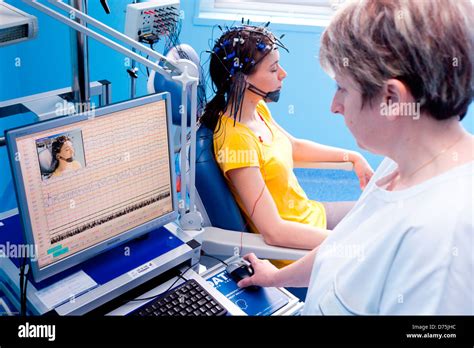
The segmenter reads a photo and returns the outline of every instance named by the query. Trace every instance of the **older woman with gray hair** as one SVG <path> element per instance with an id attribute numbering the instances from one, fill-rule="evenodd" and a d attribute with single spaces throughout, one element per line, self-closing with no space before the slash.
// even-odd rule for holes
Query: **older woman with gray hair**
<path id="1" fill-rule="evenodd" d="M 474 137 L 464 130 L 460 122 L 466 114 L 473 97 L 474 38 L 473 5 L 469 0 L 364 0 L 348 2 L 336 15 L 322 36 L 320 54 L 321 65 L 337 80 L 338 88 L 332 103 L 331 110 L 342 115 L 348 127 L 361 147 L 386 157 L 377 170 L 355 206 L 320 246 L 296 262 L 280 270 L 251 254 L 244 257 L 251 262 L 255 272 L 253 276 L 240 282 L 238 286 L 309 286 L 304 314 L 474 314 L 474 263 L 473 188 L 474 176 L 473 155 Z"/>

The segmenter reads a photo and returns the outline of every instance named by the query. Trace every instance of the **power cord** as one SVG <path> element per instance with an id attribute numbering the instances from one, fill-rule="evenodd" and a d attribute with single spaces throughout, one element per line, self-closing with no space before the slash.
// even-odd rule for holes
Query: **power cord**
<path id="1" fill-rule="evenodd" d="M 220 262 L 226 266 L 227 268 L 228 264 L 219 258 L 212 255 L 210 255 L 206 253 L 202 250 L 201 251 L 201 256 L 205 256 L 211 258 L 212 258 Z"/>
<path id="2" fill-rule="evenodd" d="M 185 270 L 177 275 L 177 279 L 169 286 L 167 290 L 164 291 L 159 294 L 149 297 L 144 298 L 140 298 L 129 300 L 132 301 L 137 301 L 152 300 L 171 290 L 180 278 L 181 279 L 185 281 L 187 281 L 190 279 L 185 278 L 184 275 L 187 272 L 199 263 L 199 262 L 196 263 L 190 266 Z M 201 255 L 204 256 L 215 259 L 220 262 L 226 266 L 229 266 L 226 262 L 219 258 L 212 255 L 210 255 L 201 250 Z"/>
<path id="3" fill-rule="evenodd" d="M 255 212 L 256 207 L 264 192 L 266 187 L 266 172 L 264 168 L 265 158 L 264 153 L 264 149 L 262 149 L 262 156 L 263 164 L 261 168 L 263 172 L 263 178 L 264 184 L 259 195 L 255 201 L 250 215 L 244 226 L 245 230 L 249 225 L 253 216 Z M 259 116 L 266 126 L 270 131 L 272 135 L 272 139 L 274 136 L 273 132 L 271 129 L 267 124 L 260 113 L 258 113 Z M 240 248 L 239 252 L 240 256 L 242 254 L 243 244 L 243 233 L 245 232 L 241 232 Z M 263 144 L 263 140 L 261 136 L 257 136 L 261 144 Z"/>
<path id="4" fill-rule="evenodd" d="M 197 265 L 199 262 L 196 263 L 188 267 L 185 271 L 181 272 L 177 275 L 177 279 L 164 291 L 156 295 L 149 297 L 143 298 L 131 299 L 130 302 L 133 301 L 144 301 L 151 300 L 155 299 L 159 297 L 163 294 L 171 290 L 176 283 L 177 283 L 179 279 L 183 279 L 186 281 L 189 279 L 184 278 L 184 274 Z"/>

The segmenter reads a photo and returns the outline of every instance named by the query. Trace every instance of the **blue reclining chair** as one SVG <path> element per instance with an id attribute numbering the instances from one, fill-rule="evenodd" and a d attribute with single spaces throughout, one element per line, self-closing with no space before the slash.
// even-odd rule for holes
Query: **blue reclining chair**
<path id="1" fill-rule="evenodd" d="M 209 225 L 205 227 L 202 250 L 212 255 L 234 255 L 236 247 L 242 247 L 241 254 L 252 252 L 261 258 L 274 259 L 297 259 L 303 256 L 307 251 L 303 250 L 278 247 L 267 245 L 260 234 L 247 233 L 245 220 L 228 186 L 215 158 L 213 148 L 213 132 L 202 124 L 197 132 L 196 161 L 196 189 L 203 206 L 198 208 L 202 213 L 204 209 Z"/>
<path id="2" fill-rule="evenodd" d="M 213 132 L 202 124 L 197 132 L 196 161 L 196 187 L 202 206 L 197 208 L 206 216 L 207 223 L 204 231 L 203 250 L 209 254 L 216 255 L 233 255 L 236 247 L 242 247 L 241 254 L 254 252 L 259 258 L 295 260 L 305 255 L 309 251 L 305 250 L 271 246 L 266 244 L 260 234 L 244 233 L 249 231 L 245 228 L 245 220 L 231 192 L 214 156 L 213 143 Z M 297 167 L 352 170 L 352 162 L 336 162 L 332 163 L 316 162 L 314 163 L 296 163 Z"/>
<path id="3" fill-rule="evenodd" d="M 197 132 L 196 177 L 196 187 L 207 214 L 211 226 L 229 230 L 239 231 L 243 231 L 247 232 L 244 219 L 239 208 L 230 191 L 223 175 L 215 159 L 213 148 L 213 132 L 205 126 L 201 125 Z"/>

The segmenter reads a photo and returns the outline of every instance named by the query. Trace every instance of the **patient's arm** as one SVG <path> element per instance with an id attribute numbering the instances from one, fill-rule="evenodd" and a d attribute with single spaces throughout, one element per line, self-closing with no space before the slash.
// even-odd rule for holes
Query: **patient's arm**
<path id="1" fill-rule="evenodd" d="M 294 248 L 307 249 L 312 249 L 319 245 L 326 237 L 328 233 L 327 230 L 300 223 L 283 220 L 280 216 L 271 194 L 268 190 L 258 167 L 248 167 L 230 170 L 226 173 L 235 188 L 244 206 L 245 210 L 257 229 L 262 235 L 266 243 L 270 245 Z"/>
<path id="2" fill-rule="evenodd" d="M 276 127 L 284 134 L 288 137 L 292 145 L 293 160 L 296 162 L 354 162 L 361 156 L 358 152 L 325 145 L 320 144 L 309 140 L 300 139 L 293 136 L 285 130 L 273 120 L 272 120 Z"/>
<path id="3" fill-rule="evenodd" d="M 278 129 L 288 137 L 292 145 L 292 154 L 294 162 L 352 162 L 354 165 L 354 170 L 359 179 L 361 189 L 364 189 L 373 174 L 373 170 L 369 164 L 361 154 L 355 151 L 347 150 L 335 147 L 319 144 L 309 140 L 295 138 L 287 132 L 273 120 L 273 122 Z"/>

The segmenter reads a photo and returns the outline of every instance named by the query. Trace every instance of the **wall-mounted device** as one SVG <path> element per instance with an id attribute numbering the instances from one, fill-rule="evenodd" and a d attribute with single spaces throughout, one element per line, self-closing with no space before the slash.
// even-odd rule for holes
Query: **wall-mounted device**
<path id="1" fill-rule="evenodd" d="M 135 40 L 140 42 L 144 42 L 150 44 L 156 43 L 162 36 L 167 36 L 174 31 L 179 20 L 179 10 L 180 0 L 158 0 L 141 3 L 128 4 L 126 12 L 125 34 Z"/>
<path id="2" fill-rule="evenodd" d="M 36 17 L 28 14 L 6 3 L 2 0 L 0 0 L 0 47 L 12 44 L 34 38 L 36 36 L 38 29 L 38 22 Z"/>

